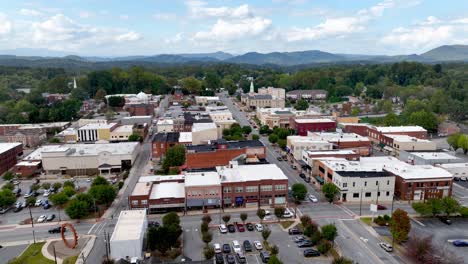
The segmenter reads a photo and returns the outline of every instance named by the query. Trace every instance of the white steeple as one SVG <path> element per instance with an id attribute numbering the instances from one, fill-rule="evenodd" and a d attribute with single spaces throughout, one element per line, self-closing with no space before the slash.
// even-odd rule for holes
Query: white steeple
<path id="1" fill-rule="evenodd" d="M 254 88 L 253 81 L 251 81 L 250 88 L 250 93 L 254 93 Z"/>
<path id="2" fill-rule="evenodd" d="M 73 85 L 73 89 L 76 89 L 77 87 L 76 78 L 74 77 Z"/>

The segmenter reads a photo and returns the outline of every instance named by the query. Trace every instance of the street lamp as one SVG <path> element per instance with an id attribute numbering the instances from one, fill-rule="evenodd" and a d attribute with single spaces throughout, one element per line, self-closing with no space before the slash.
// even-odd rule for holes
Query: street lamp
<path id="1" fill-rule="evenodd" d="M 28 204 L 28 208 L 29 210 L 31 223 L 32 229 L 33 238 L 34 244 L 36 243 L 35 234 L 33 219 L 31 210 L 30 205 L 31 204 Z"/>

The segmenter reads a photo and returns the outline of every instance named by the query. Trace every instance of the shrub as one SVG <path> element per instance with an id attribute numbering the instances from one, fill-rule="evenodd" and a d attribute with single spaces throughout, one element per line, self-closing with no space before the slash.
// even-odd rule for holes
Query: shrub
<path id="1" fill-rule="evenodd" d="M 204 232 L 202 235 L 202 241 L 206 243 L 207 244 L 211 242 L 212 240 L 212 234 L 209 232 Z"/>
<path id="2" fill-rule="evenodd" d="M 279 253 L 279 249 L 277 245 L 273 245 L 270 250 L 270 253 L 273 255 L 277 255 Z"/>
<path id="3" fill-rule="evenodd" d="M 214 248 L 211 246 L 206 246 L 203 251 L 204 255 L 207 260 L 209 260 L 213 258 L 215 254 Z"/>
<path id="4" fill-rule="evenodd" d="M 202 217 L 202 221 L 207 223 L 208 225 L 212 220 L 212 219 L 210 215 L 206 214 Z"/>
<path id="5" fill-rule="evenodd" d="M 383 219 L 387 222 L 389 222 L 391 219 L 392 218 L 388 215 L 386 213 L 383 217 Z"/>
<path id="6" fill-rule="evenodd" d="M 122 189 L 122 188 L 124 184 L 124 182 L 120 181 L 119 181 L 118 185 L 118 189 Z"/>
<path id="7" fill-rule="evenodd" d="M 310 238 L 310 240 L 311 240 L 313 244 L 318 244 L 322 238 L 322 236 L 320 230 L 318 230 L 312 234 Z"/>
<path id="8" fill-rule="evenodd" d="M 317 247 L 317 250 L 322 254 L 326 254 L 332 247 L 332 243 L 326 240 L 321 240 Z"/>
<path id="9" fill-rule="evenodd" d="M 460 215 L 465 218 L 468 217 L 468 207 L 461 207 L 459 210 Z"/>
<path id="10" fill-rule="evenodd" d="M 204 233 L 208 231 L 209 229 L 208 222 L 203 221 L 201 225 L 201 232 Z"/>

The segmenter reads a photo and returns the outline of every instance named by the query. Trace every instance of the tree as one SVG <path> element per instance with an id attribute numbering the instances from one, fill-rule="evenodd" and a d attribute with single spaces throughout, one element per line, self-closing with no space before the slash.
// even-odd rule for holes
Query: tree
<path id="1" fill-rule="evenodd" d="M 297 201 L 302 201 L 306 198 L 307 190 L 306 186 L 304 184 L 300 183 L 296 183 L 292 185 L 291 189 L 292 193 L 292 197 Z"/>
<path id="2" fill-rule="evenodd" d="M 6 189 L 13 190 L 15 187 L 16 186 L 12 183 L 8 182 L 4 184 L 2 188 L 2 189 Z"/>
<path id="3" fill-rule="evenodd" d="M 183 165 L 185 162 L 185 147 L 182 145 L 175 145 L 177 146 L 170 147 L 167 151 L 162 165 L 163 169 L 167 172 L 168 171 L 170 167 L 179 166 Z"/>
<path id="4" fill-rule="evenodd" d="M 36 184 L 34 184 L 31 186 L 31 190 L 36 191 L 38 191 L 40 189 L 40 185 Z"/>
<path id="5" fill-rule="evenodd" d="M 446 215 L 448 217 L 452 214 L 456 213 L 459 211 L 460 207 L 460 205 L 458 201 L 451 197 L 447 196 L 441 199 L 441 207 L 443 211 Z"/>
<path id="6" fill-rule="evenodd" d="M 260 208 L 260 209 L 257 210 L 257 213 L 256 213 L 260 220 L 260 222 L 262 222 L 266 215 L 266 214 L 265 210 Z"/>
<path id="7" fill-rule="evenodd" d="M 98 89 L 94 97 L 94 98 L 96 101 L 100 101 L 104 100 L 106 95 L 107 95 L 106 91 L 102 89 Z"/>
<path id="8" fill-rule="evenodd" d="M 314 223 L 315 224 L 310 224 L 306 226 L 304 226 L 304 232 L 303 232 L 305 236 L 310 237 L 316 232 L 318 231 L 318 226 Z"/>
<path id="9" fill-rule="evenodd" d="M 114 201 L 117 196 L 117 192 L 114 186 L 110 185 L 95 185 L 90 188 L 89 193 L 96 201 L 96 203 L 100 204 L 104 204 L 108 205 Z"/>
<path id="10" fill-rule="evenodd" d="M 309 108 L 309 104 L 306 100 L 302 99 L 301 99 L 294 105 L 295 109 L 300 110 L 307 110 Z"/>
<path id="11" fill-rule="evenodd" d="M 107 102 L 108 100 L 108 105 L 111 107 L 123 107 L 125 104 L 125 98 L 120 96 L 110 96 L 112 97 L 108 97 Z"/>
<path id="12" fill-rule="evenodd" d="M 202 233 L 208 232 L 209 228 L 209 226 L 207 222 L 202 222 L 200 228 Z"/>
<path id="13" fill-rule="evenodd" d="M 110 183 L 105 178 L 101 176 L 97 176 L 93 181 L 91 185 L 91 187 L 101 185 L 109 185 Z"/>
<path id="14" fill-rule="evenodd" d="M 64 188 L 67 187 L 75 188 L 75 184 L 71 181 L 68 180 L 64 182 L 63 185 Z"/>
<path id="15" fill-rule="evenodd" d="M 267 264 L 283 264 L 283 262 L 281 262 L 277 256 L 278 255 L 271 255 L 269 259 Z"/>
<path id="16" fill-rule="evenodd" d="M 259 140 L 260 137 L 258 136 L 260 135 L 254 134 L 252 136 L 252 140 Z"/>
<path id="17" fill-rule="evenodd" d="M 16 200 L 15 194 L 9 189 L 5 188 L 5 189 L 0 190 L 0 207 L 7 207 L 12 205 Z"/>
<path id="18" fill-rule="evenodd" d="M 321 227 L 321 233 L 323 238 L 329 241 L 333 242 L 337 235 L 337 229 L 335 225 L 333 224 L 328 224 Z"/>
<path id="19" fill-rule="evenodd" d="M 437 128 L 438 124 L 437 117 L 432 113 L 428 112 L 421 110 L 423 111 L 419 111 L 411 113 L 408 119 L 409 124 L 417 125 L 422 127 L 430 131 L 437 131 Z"/>
<path id="20" fill-rule="evenodd" d="M 248 135 L 249 134 L 252 132 L 252 128 L 249 126 L 244 126 L 243 125 L 242 130 L 243 133 Z"/>
<path id="21" fill-rule="evenodd" d="M 248 216 L 248 214 L 246 213 L 241 213 L 240 215 L 240 219 L 241 219 L 244 224 L 246 220 L 247 220 Z"/>
<path id="22" fill-rule="evenodd" d="M 275 216 L 279 219 L 280 218 L 284 215 L 285 209 L 285 208 L 286 207 L 278 206 L 274 208 L 274 212 Z"/>
<path id="23" fill-rule="evenodd" d="M 226 214 L 222 216 L 222 219 L 225 223 L 226 224 L 230 221 L 231 217 L 229 214 Z"/>
<path id="24" fill-rule="evenodd" d="M 339 189 L 332 183 L 325 183 L 322 187 L 322 191 L 329 202 L 330 203 L 332 203 L 334 201 L 335 197 L 339 192 Z"/>
<path id="25" fill-rule="evenodd" d="M 204 222 L 208 224 L 212 221 L 212 219 L 210 215 L 209 214 L 205 214 L 204 216 L 203 214 L 202 221 L 203 222 Z"/>
<path id="26" fill-rule="evenodd" d="M 397 126 L 401 124 L 401 120 L 399 116 L 394 113 L 388 113 L 383 119 L 383 125 L 388 126 Z"/>
<path id="27" fill-rule="evenodd" d="M 62 209 L 63 209 L 63 206 L 69 201 L 69 197 L 64 193 L 63 192 L 59 192 L 50 196 L 50 201 L 59 208 L 58 212 L 59 214 L 59 221 L 61 220 L 60 215 L 60 209 Z"/>
<path id="28" fill-rule="evenodd" d="M 193 77 L 187 77 L 183 79 L 182 80 L 182 87 L 187 90 L 190 94 L 200 94 L 202 89 L 201 82 Z"/>
<path id="29" fill-rule="evenodd" d="M 44 182 L 46 183 L 42 183 L 42 187 L 45 191 L 46 190 L 50 189 L 51 185 L 50 183 Z"/>
<path id="30" fill-rule="evenodd" d="M 459 212 L 461 216 L 465 218 L 468 217 L 468 207 L 466 207 L 462 206 L 461 208 L 460 206 Z"/>
<path id="31" fill-rule="evenodd" d="M 276 134 L 273 134 L 269 135 L 268 139 L 271 144 L 276 144 L 278 140 L 278 136 Z"/>
<path id="32" fill-rule="evenodd" d="M 453 252 L 448 249 L 444 247 L 434 246 L 432 240 L 432 236 L 422 236 L 419 234 L 413 234 L 410 238 L 405 247 L 405 254 L 413 263 L 422 264 L 428 263 L 447 264 L 460 264 L 464 263 L 463 259 L 457 256 Z"/>
<path id="33" fill-rule="evenodd" d="M 35 204 L 36 200 L 37 199 L 33 196 L 31 196 L 27 198 L 26 201 L 27 205 L 29 206 L 33 206 Z"/>
<path id="34" fill-rule="evenodd" d="M 345 257 L 341 256 L 339 257 L 335 257 L 332 262 L 332 264 L 353 264 L 353 261 Z"/>
<path id="35" fill-rule="evenodd" d="M 142 142 L 143 138 L 140 135 L 136 134 L 132 134 L 128 137 L 128 141 L 133 142 Z"/>
<path id="36" fill-rule="evenodd" d="M 62 191 L 63 193 L 69 197 L 72 197 L 76 192 L 74 188 L 67 186 L 68 187 L 64 187 Z"/>
<path id="37" fill-rule="evenodd" d="M 180 226 L 180 217 L 175 212 L 172 212 L 165 214 L 162 219 L 163 225 L 164 226 Z"/>
<path id="38" fill-rule="evenodd" d="M 52 187 L 57 191 L 58 190 L 62 187 L 62 184 L 60 182 L 57 182 L 53 183 Z"/>
<path id="39" fill-rule="evenodd" d="M 392 217 L 390 223 L 390 231 L 393 237 L 397 243 L 400 243 L 408 239 L 408 235 L 410 231 L 411 228 L 410 219 L 406 211 L 403 210 L 399 208 L 393 212 Z"/>
<path id="40" fill-rule="evenodd" d="M 207 260 L 209 260 L 213 258 L 215 254 L 215 251 L 213 247 L 209 245 L 205 247 L 203 251 L 204 255 Z"/>
<path id="41" fill-rule="evenodd" d="M 279 139 L 278 142 L 278 147 L 281 149 L 285 149 L 285 148 L 287 144 L 287 143 L 286 139 Z"/>
<path id="42" fill-rule="evenodd" d="M 419 214 L 423 216 L 427 216 L 432 214 L 431 208 L 430 207 L 428 203 L 420 202 L 416 202 L 411 204 L 412 208 Z"/>
<path id="43" fill-rule="evenodd" d="M 264 241 L 267 241 L 271 233 L 271 230 L 267 229 L 264 229 L 261 234 Z"/>
<path id="44" fill-rule="evenodd" d="M 354 107 L 351 112 L 351 115 L 354 116 L 358 116 L 360 114 L 361 110 L 359 107 Z"/>
<path id="45" fill-rule="evenodd" d="M 211 233 L 212 232 L 203 232 L 202 237 L 202 241 L 206 243 L 207 245 L 211 242 L 213 237 Z"/>
<path id="46" fill-rule="evenodd" d="M 457 144 L 458 148 L 462 148 L 462 149 L 465 155 L 468 151 L 468 139 L 467 135 L 461 134 L 458 138 Z"/>
<path id="47" fill-rule="evenodd" d="M 458 145 L 458 141 L 461 135 L 460 133 L 456 133 L 456 134 L 451 135 L 447 138 L 447 142 L 453 149 L 454 150 L 456 151 L 459 147 Z"/>
<path id="48" fill-rule="evenodd" d="M 11 171 L 7 171 L 3 176 L 3 178 L 5 181 L 9 181 L 13 179 L 15 176 Z"/>
<path id="49" fill-rule="evenodd" d="M 300 218 L 300 219 L 302 226 L 306 227 L 312 224 L 313 222 L 310 216 L 306 215 L 302 215 Z"/>
<path id="50" fill-rule="evenodd" d="M 322 254 L 326 254 L 333 246 L 331 242 L 327 240 L 321 240 L 317 247 L 317 250 Z"/>
<path id="51" fill-rule="evenodd" d="M 70 218 L 73 219 L 81 219 L 88 215 L 89 209 L 89 204 L 84 201 L 81 201 L 75 198 L 70 201 L 65 211 Z"/>

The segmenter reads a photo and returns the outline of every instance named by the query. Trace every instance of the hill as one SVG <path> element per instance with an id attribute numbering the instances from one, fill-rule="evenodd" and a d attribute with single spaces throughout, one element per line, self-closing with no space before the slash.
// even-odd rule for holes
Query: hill
<path id="1" fill-rule="evenodd" d="M 255 52 L 251 52 L 228 59 L 227 62 L 238 63 L 261 65 L 268 64 L 272 64 L 286 66 L 298 65 L 302 64 L 321 63 L 341 61 L 347 60 L 342 56 L 316 50 L 312 50 L 310 51 L 288 52 L 276 52 L 264 54 Z"/>
<path id="2" fill-rule="evenodd" d="M 420 55 L 423 57 L 434 61 L 468 61 L 468 45 L 444 45 L 431 50 Z"/>

